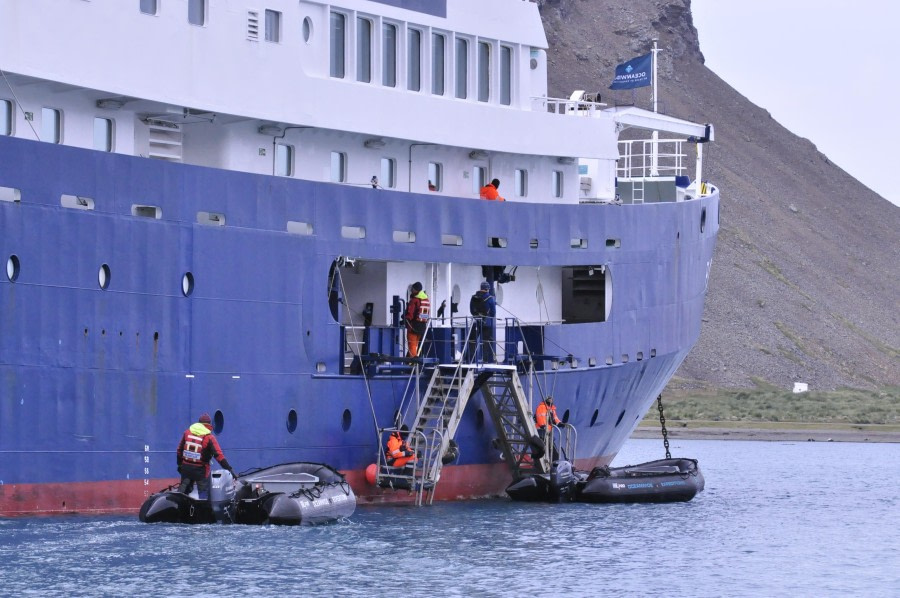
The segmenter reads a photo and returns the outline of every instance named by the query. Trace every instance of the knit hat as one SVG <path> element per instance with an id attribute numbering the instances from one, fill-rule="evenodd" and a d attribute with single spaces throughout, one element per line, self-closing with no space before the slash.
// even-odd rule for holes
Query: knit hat
<path id="1" fill-rule="evenodd" d="M 201 423 L 207 424 L 211 424 L 211 419 L 209 414 L 207 413 L 203 413 L 198 420 L 200 424 Z"/>
<path id="2" fill-rule="evenodd" d="M 484 281 L 485 282 L 481 282 L 480 287 L 481 290 L 486 290 L 484 291 L 490 290 L 490 286 L 488 282 Z"/>

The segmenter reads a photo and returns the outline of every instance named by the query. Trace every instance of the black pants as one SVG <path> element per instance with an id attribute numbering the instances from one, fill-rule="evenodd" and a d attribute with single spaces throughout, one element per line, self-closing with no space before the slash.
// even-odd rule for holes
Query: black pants
<path id="1" fill-rule="evenodd" d="M 475 319 L 469 334 L 469 341 L 466 348 L 465 357 L 465 362 L 474 362 L 478 360 L 477 349 L 479 343 L 481 346 L 481 360 L 486 363 L 496 363 L 494 342 L 495 336 L 494 326 L 479 319 Z"/>
<path id="2" fill-rule="evenodd" d="M 209 488 L 210 482 L 204 467 L 198 467 L 187 465 L 183 465 L 179 467 L 179 473 L 181 473 L 181 480 L 177 491 L 189 495 L 196 482 L 199 499 L 206 499 L 209 495 Z"/>

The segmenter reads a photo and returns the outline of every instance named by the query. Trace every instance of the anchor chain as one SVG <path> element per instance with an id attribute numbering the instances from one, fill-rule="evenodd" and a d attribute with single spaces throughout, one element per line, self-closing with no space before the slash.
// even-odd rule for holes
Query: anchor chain
<path id="1" fill-rule="evenodd" d="M 666 459 L 670 459 L 671 457 L 668 438 L 665 418 L 663 409 L 662 398 L 661 393 L 658 397 L 657 402 L 662 433 Z"/>

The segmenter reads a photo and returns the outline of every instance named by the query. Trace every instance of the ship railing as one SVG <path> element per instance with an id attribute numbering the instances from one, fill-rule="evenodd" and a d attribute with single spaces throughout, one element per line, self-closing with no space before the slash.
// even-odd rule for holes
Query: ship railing
<path id="1" fill-rule="evenodd" d="M 565 422 L 560 422 L 558 425 L 553 427 L 553 444 L 561 449 L 560 457 L 574 463 L 577 447 L 577 431 L 574 426 Z"/>
<path id="2" fill-rule="evenodd" d="M 660 177 L 675 177 L 687 175 L 687 168 L 686 163 L 687 155 L 684 149 L 685 139 L 662 139 L 650 140 L 631 140 L 619 141 L 620 157 L 617 164 L 617 177 L 626 179 Z"/>
<path id="3" fill-rule="evenodd" d="M 534 96 L 531 98 L 532 106 L 532 111 L 540 112 L 541 111 L 567 116 L 580 116 L 593 117 L 596 112 L 607 106 L 607 104 L 595 101 L 555 98 L 540 96 Z"/>

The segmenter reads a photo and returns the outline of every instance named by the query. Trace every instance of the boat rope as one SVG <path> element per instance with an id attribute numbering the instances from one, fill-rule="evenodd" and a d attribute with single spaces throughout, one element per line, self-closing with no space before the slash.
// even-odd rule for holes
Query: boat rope
<path id="1" fill-rule="evenodd" d="M 8 86 L 17 106 L 23 113 L 27 114 L 24 108 L 19 100 L 11 82 L 10 81 L 5 71 L 0 67 L 0 75 L 5 81 Z M 32 120 L 26 119 L 26 121 L 34 134 L 36 139 L 39 141 L 41 141 L 40 137 L 33 125 Z"/>
<path id="2" fill-rule="evenodd" d="M 665 418 L 664 413 L 661 393 L 657 399 L 657 403 L 661 427 L 666 459 L 670 459 L 671 458 Z"/>

